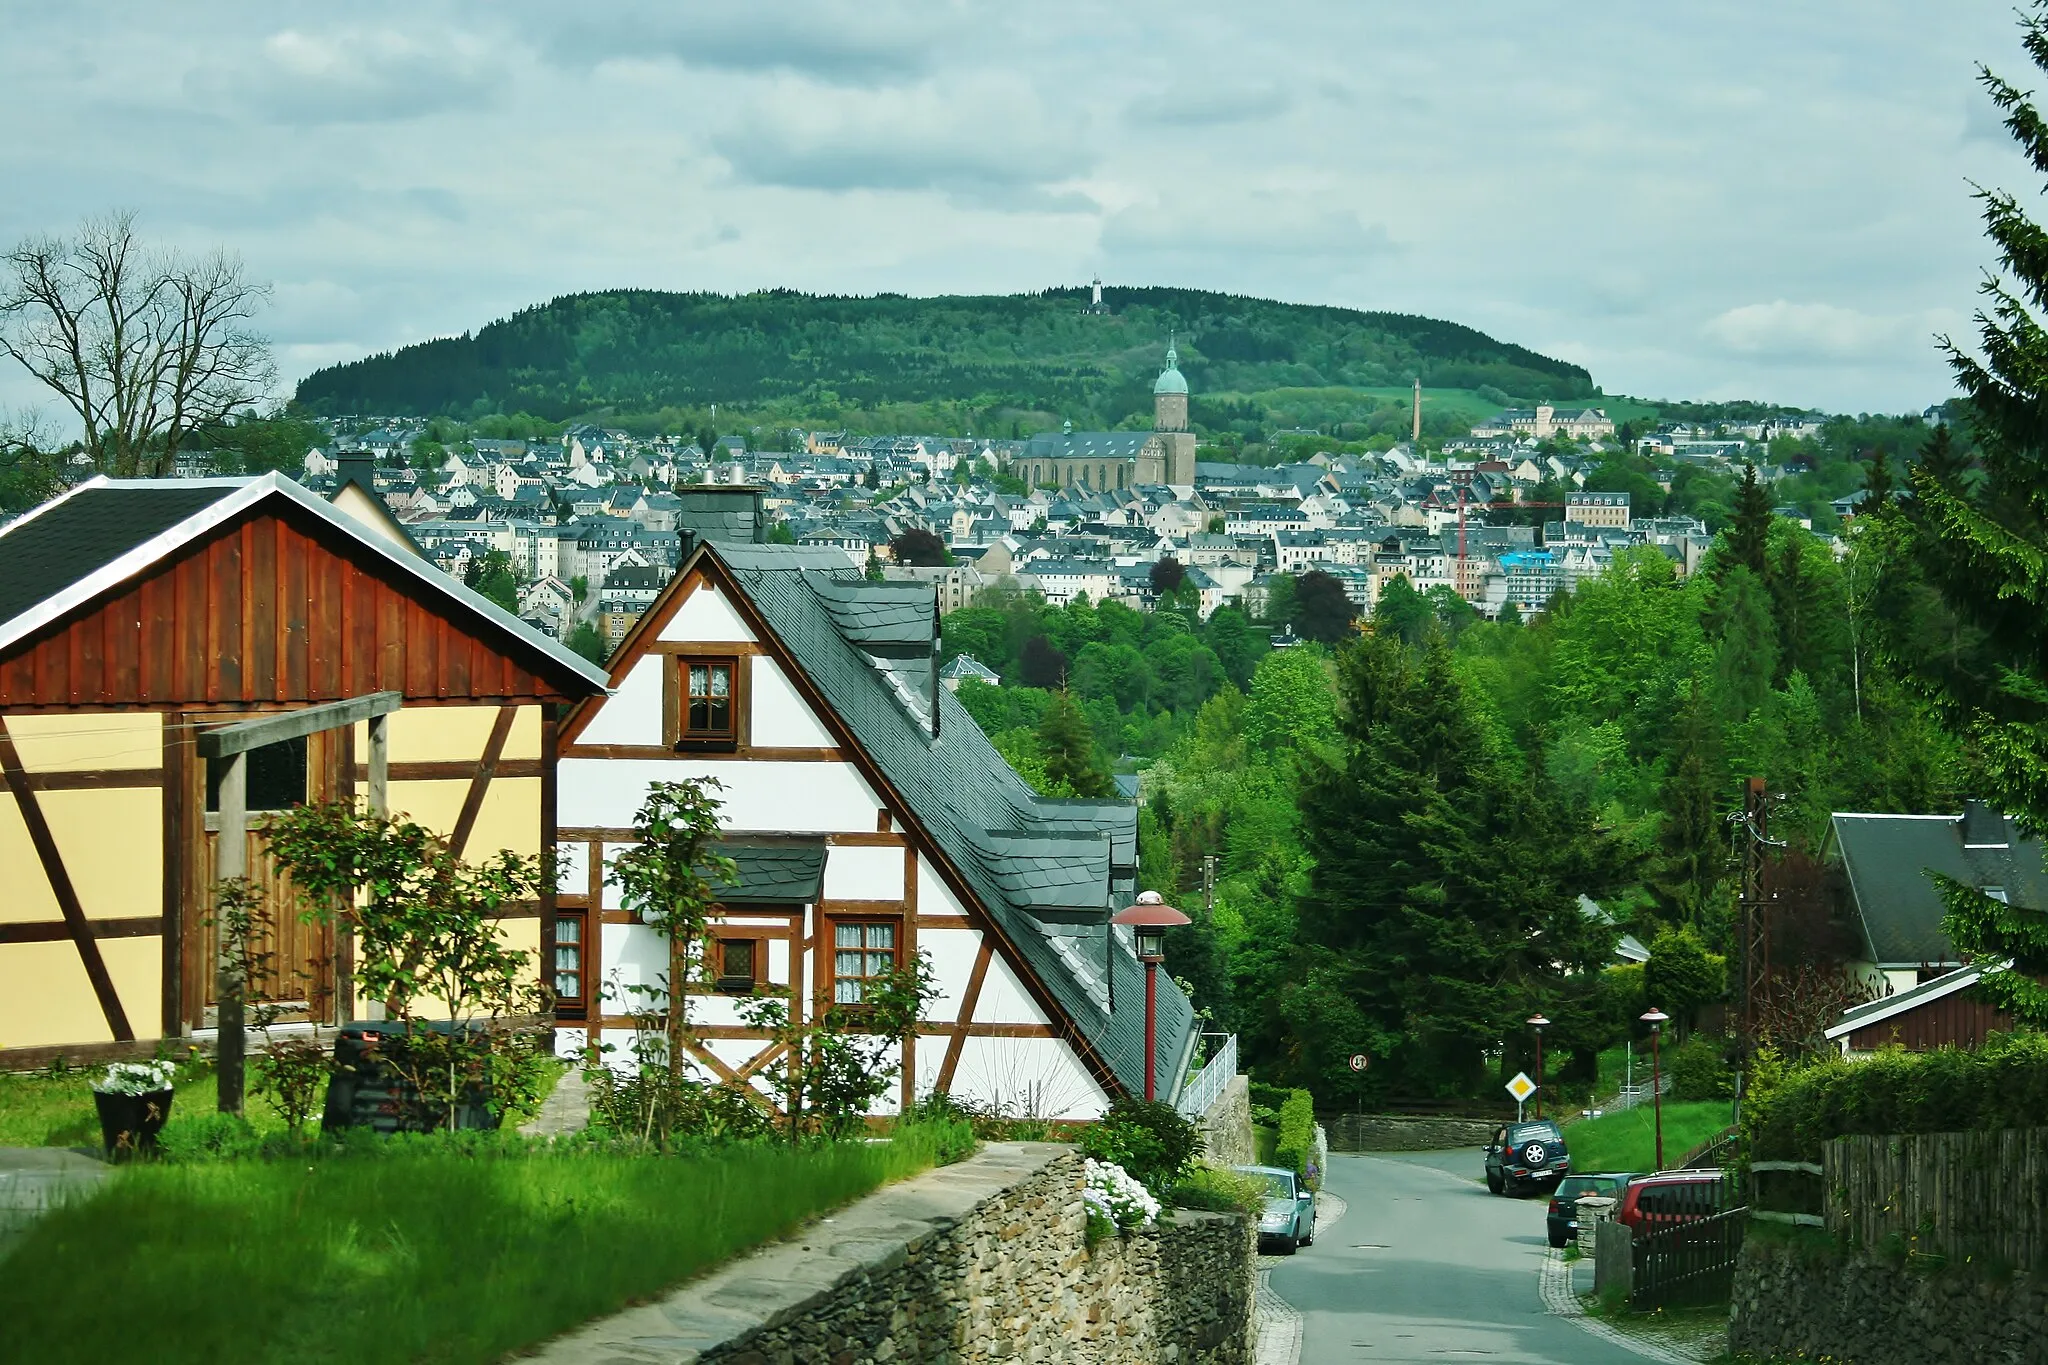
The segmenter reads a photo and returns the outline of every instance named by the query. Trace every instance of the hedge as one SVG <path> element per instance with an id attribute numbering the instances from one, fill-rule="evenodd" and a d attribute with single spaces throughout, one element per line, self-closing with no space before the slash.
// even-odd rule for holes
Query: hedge
<path id="1" fill-rule="evenodd" d="M 1291 1169 L 1303 1177 L 1310 1177 L 1315 1147 L 1315 1123 L 1311 1091 L 1297 1088 L 1291 1092 L 1279 1109 L 1278 1134 L 1275 1150 L 1275 1164 Z M 1313 1186 L 1320 1186 L 1321 1171 L 1315 1171 L 1309 1183 Z"/>
<path id="2" fill-rule="evenodd" d="M 1833 1137 L 2038 1127 L 2048 1123 L 2048 1034 L 1997 1035 L 1975 1051 L 1948 1049 L 1919 1053 L 1888 1049 L 1856 1063 L 1834 1058 L 1773 1077 L 1762 1067 L 1744 1105 L 1743 1120 L 1752 1160 L 1820 1161 L 1822 1144 Z"/>

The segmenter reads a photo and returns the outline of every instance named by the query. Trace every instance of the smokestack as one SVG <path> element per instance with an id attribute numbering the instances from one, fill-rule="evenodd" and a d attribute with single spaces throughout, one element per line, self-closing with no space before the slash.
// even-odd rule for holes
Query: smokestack
<path id="1" fill-rule="evenodd" d="M 1421 416 L 1422 394 L 1419 376 L 1414 381 L 1413 399 L 1412 430 L 1411 440 L 1419 450 L 1421 430 Z"/>

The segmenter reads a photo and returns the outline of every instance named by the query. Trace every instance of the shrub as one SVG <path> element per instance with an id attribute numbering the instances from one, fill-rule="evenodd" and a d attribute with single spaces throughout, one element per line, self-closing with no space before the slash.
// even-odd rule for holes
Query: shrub
<path id="1" fill-rule="evenodd" d="M 1265 1186 L 1256 1178 L 1230 1169 L 1197 1162 L 1171 1191 L 1172 1202 L 1176 1207 L 1221 1212 L 1259 1213 L 1263 1207 Z"/>
<path id="2" fill-rule="evenodd" d="M 1734 1092 L 1734 1075 L 1723 1054 L 1721 1041 L 1705 1037 L 1695 1037 L 1671 1051 L 1666 1067 L 1671 1077 L 1670 1099 L 1681 1102 L 1732 1099 Z"/>
<path id="3" fill-rule="evenodd" d="M 1104 1119 L 1083 1133 L 1078 1144 L 1086 1157 L 1122 1167 L 1156 1195 L 1171 1188 L 1183 1175 L 1202 1145 L 1194 1125 L 1180 1115 L 1171 1105 L 1123 1097 L 1113 1103 Z"/>
<path id="4" fill-rule="evenodd" d="M 1119 1165 L 1090 1158 L 1084 1162 L 1083 1197 L 1087 1212 L 1087 1242 L 1090 1247 L 1112 1232 L 1131 1230 L 1149 1225 L 1157 1219 L 1161 1206 L 1151 1191 Z"/>
<path id="5" fill-rule="evenodd" d="M 1293 1170 L 1313 1188 L 1319 1188 L 1321 1172 L 1314 1167 L 1315 1124 L 1311 1091 L 1298 1089 L 1291 1092 L 1279 1110 L 1279 1130 L 1274 1159 L 1275 1164 Z"/>
<path id="6" fill-rule="evenodd" d="M 1824 1141 L 1853 1133 L 1874 1135 L 2033 1127 L 2048 1110 L 2048 1034 L 1996 1035 L 1976 1051 L 1945 1049 L 1920 1054 L 1891 1048 L 1854 1064 L 1835 1058 L 1817 1062 L 1751 1089 L 1744 1106 L 1743 1124 L 1754 1159 L 1819 1161 Z"/>

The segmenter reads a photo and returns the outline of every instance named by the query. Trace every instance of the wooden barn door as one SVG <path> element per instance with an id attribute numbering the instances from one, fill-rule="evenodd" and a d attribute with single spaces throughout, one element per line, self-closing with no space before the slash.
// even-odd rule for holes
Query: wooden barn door
<path id="1" fill-rule="evenodd" d="M 334 938 L 331 927 L 306 917 L 288 875 L 277 869 L 264 836 L 253 827 L 245 834 L 247 876 L 262 892 L 270 926 L 259 947 L 269 958 L 249 1002 L 284 1006 L 279 1022 L 335 1023 Z M 247 783 L 249 824 L 260 825 L 264 814 L 306 802 L 340 799 L 347 792 L 345 763 L 351 733 L 346 729 L 319 733 L 250 751 Z M 204 761 L 193 763 L 192 798 L 205 815 L 194 862 L 197 874 L 192 890 L 201 914 L 198 986 L 204 1003 L 203 1027 L 214 1027 L 217 992 L 211 964 L 216 960 L 217 937 L 210 923 L 218 841 L 218 777 Z M 225 724 L 245 716 L 208 716 Z"/>

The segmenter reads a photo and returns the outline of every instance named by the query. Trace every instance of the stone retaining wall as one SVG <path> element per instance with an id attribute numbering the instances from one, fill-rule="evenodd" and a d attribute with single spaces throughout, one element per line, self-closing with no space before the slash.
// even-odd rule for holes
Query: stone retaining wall
<path id="1" fill-rule="evenodd" d="M 1909 1268 L 1878 1257 L 1834 1254 L 1825 1248 L 1752 1235 L 1744 1244 L 1733 1284 L 1729 1350 L 1765 1358 L 1827 1359 L 1845 1365 L 2026 1365 L 2040 1361 L 2048 1332 L 2048 1286 L 2038 1274 L 1991 1278 L 1966 1270 L 1931 1272 Z"/>
<path id="2" fill-rule="evenodd" d="M 1255 1164 L 1257 1159 L 1250 1110 L 1248 1077 L 1240 1074 L 1231 1078 L 1197 1124 L 1204 1143 L 1204 1157 L 1213 1164 L 1233 1166 Z"/>
<path id="3" fill-rule="evenodd" d="M 550 1365 L 863 1365 L 884 1361 L 1097 1363 L 1170 1361 L 1180 1365 L 1249 1365 L 1256 1243 L 1252 1223 L 1241 1216 L 1180 1211 L 1172 1223 L 1086 1247 L 1080 1158 L 1071 1148 L 1047 1144 L 990 1144 L 980 1156 L 879 1192 L 792 1238 L 730 1263 L 654 1305 L 626 1311 L 545 1346 L 536 1354 Z"/>
<path id="4" fill-rule="evenodd" d="M 1484 1146 L 1499 1125 L 1497 1120 L 1421 1116 L 1337 1114 L 1323 1116 L 1331 1149 L 1339 1152 L 1394 1151 Z"/>

